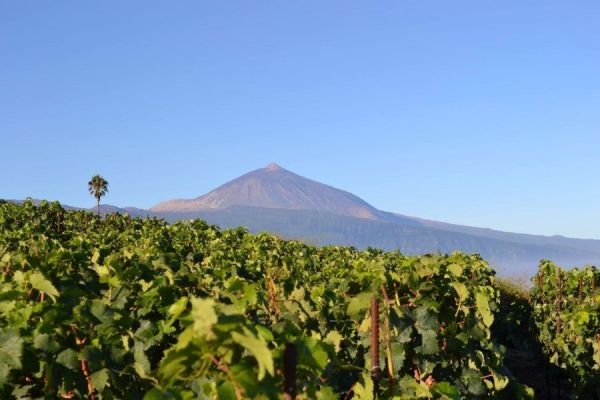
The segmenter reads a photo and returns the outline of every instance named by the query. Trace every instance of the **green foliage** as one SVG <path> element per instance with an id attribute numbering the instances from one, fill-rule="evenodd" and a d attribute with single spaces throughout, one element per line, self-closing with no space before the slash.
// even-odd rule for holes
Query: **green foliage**
<path id="1" fill-rule="evenodd" d="M 596 288 L 600 273 L 595 267 L 577 268 L 566 271 L 549 261 L 541 261 L 538 274 L 533 278 L 534 286 L 531 291 L 535 322 L 538 332 L 539 340 L 543 346 L 543 350 L 552 363 L 564 370 L 568 375 L 578 398 L 597 398 L 600 385 L 600 295 Z"/>
<path id="2" fill-rule="evenodd" d="M 242 228 L 222 231 L 199 220 L 169 224 L 157 219 L 135 219 L 121 215 L 109 215 L 102 219 L 86 211 L 66 212 L 56 203 L 42 203 L 38 208 L 28 201 L 21 206 L 0 202 L 0 398 L 56 398 L 63 397 L 121 399 L 240 399 L 281 399 L 284 348 L 290 343 L 298 349 L 297 382 L 300 399 L 375 398 L 435 398 L 448 399 L 481 397 L 528 398 L 531 394 L 511 378 L 503 365 L 503 348 L 492 341 L 490 328 L 498 307 L 498 291 L 493 287 L 494 273 L 479 256 L 458 254 L 412 257 L 370 249 L 362 252 L 346 247 L 315 248 L 295 241 L 285 241 L 268 234 L 252 235 Z M 370 301 L 374 296 L 379 300 L 381 378 L 377 384 L 370 379 Z"/>

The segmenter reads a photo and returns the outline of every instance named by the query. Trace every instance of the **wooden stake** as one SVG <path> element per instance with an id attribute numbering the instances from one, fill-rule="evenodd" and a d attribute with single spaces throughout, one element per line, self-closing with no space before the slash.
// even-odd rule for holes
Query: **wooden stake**
<path id="1" fill-rule="evenodd" d="M 558 267 L 557 280 L 558 293 L 557 302 L 557 333 L 560 334 L 561 332 L 561 315 L 562 291 L 561 271 Z"/>
<path id="2" fill-rule="evenodd" d="M 542 301 L 544 301 L 544 296 L 543 279 L 543 271 L 540 271 L 540 286 Z"/>
<path id="3" fill-rule="evenodd" d="M 595 305 L 596 286 L 595 275 L 595 273 L 593 273 L 592 278 L 592 304 Z M 593 272 L 595 272 L 594 270 Z"/>
<path id="4" fill-rule="evenodd" d="M 378 388 L 378 382 L 380 374 L 379 357 L 379 306 L 377 298 L 373 296 L 371 304 L 371 367 L 371 376 L 374 383 L 374 391 L 376 392 Z"/>
<path id="5" fill-rule="evenodd" d="M 287 343 L 285 347 L 284 354 L 284 392 L 283 396 L 285 400 L 296 400 L 296 377 L 297 355 L 297 350 L 295 344 Z"/>

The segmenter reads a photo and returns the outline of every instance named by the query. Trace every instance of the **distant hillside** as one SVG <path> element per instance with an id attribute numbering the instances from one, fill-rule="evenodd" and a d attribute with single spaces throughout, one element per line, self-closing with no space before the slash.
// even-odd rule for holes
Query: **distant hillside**
<path id="1" fill-rule="evenodd" d="M 600 240 L 588 239 L 577 239 L 564 237 L 559 235 L 549 236 L 515 233 L 506 232 L 485 228 L 480 228 L 446 223 L 442 222 L 413 218 L 413 219 L 423 226 L 480 236 L 491 238 L 537 245 L 553 245 L 564 246 L 594 252 L 600 252 Z M 403 215 L 398 217 L 406 218 Z"/>
<path id="2" fill-rule="evenodd" d="M 127 214 L 138 217 L 150 216 L 152 213 L 147 210 L 134 207 L 118 207 L 113 205 L 107 204 L 100 204 L 100 215 L 115 213 Z M 96 212 L 96 206 L 94 206 L 87 208 L 76 207 L 64 204 L 61 204 L 62 207 L 67 210 L 86 210 Z M 26 200 L 6 200 L 17 204 L 21 204 Z M 42 200 L 38 199 L 30 199 L 35 205 L 39 205 Z"/>
<path id="3" fill-rule="evenodd" d="M 124 214 L 128 214 L 135 217 L 140 217 L 151 216 L 151 212 L 147 210 L 134 207 L 123 207 L 123 208 L 112 205 L 106 204 L 100 204 L 100 213 L 104 215 L 105 214 L 117 213 Z M 88 210 L 96 211 L 96 207 L 93 207 Z"/>
<path id="4" fill-rule="evenodd" d="M 62 207 L 67 210 L 83 210 L 83 208 L 75 207 L 64 204 L 61 204 Z M 22 204 L 27 200 L 22 200 L 6 199 L 6 201 L 11 202 L 17 204 Z M 26 199 L 29 200 L 33 202 L 33 204 L 38 205 L 44 200 L 30 198 Z M 95 206 L 94 209 L 95 211 Z"/>
<path id="5" fill-rule="evenodd" d="M 216 210 L 191 213 L 162 213 L 156 214 L 171 222 L 182 219 L 192 219 L 199 218 L 223 227 L 245 226 L 252 232 L 274 232 L 286 238 L 294 238 L 318 245 L 351 245 L 359 248 L 374 247 L 390 250 L 398 249 L 407 254 L 421 254 L 435 252 L 447 253 L 458 250 L 465 252 L 482 254 L 501 274 L 530 276 L 536 269 L 540 260 L 546 258 L 555 260 L 564 265 L 579 265 L 589 263 L 600 263 L 600 252 L 587 251 L 560 245 L 531 244 L 507 240 L 503 240 L 423 226 L 407 225 L 389 221 L 364 219 L 337 215 L 315 210 L 289 210 L 236 206 L 223 210 Z"/>

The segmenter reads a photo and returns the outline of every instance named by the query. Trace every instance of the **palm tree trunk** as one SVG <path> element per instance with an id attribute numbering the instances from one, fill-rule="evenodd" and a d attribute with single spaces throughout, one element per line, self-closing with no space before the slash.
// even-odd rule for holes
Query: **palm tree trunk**
<path id="1" fill-rule="evenodd" d="M 97 198 L 97 214 L 99 217 L 99 204 L 100 200 L 101 199 Z"/>

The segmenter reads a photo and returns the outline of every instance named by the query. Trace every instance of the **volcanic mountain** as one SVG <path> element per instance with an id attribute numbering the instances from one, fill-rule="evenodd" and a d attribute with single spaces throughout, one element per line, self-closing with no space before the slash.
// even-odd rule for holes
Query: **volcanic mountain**
<path id="1" fill-rule="evenodd" d="M 272 163 L 261 169 L 257 169 L 227 183 L 202 196 L 188 200 L 172 200 L 161 203 L 151 208 L 152 212 L 195 212 L 209 210 L 224 210 L 234 206 L 259 207 L 266 208 L 296 210 L 318 210 L 334 214 L 369 219 L 380 219 L 380 212 L 363 200 L 350 193 L 300 176 Z"/>

